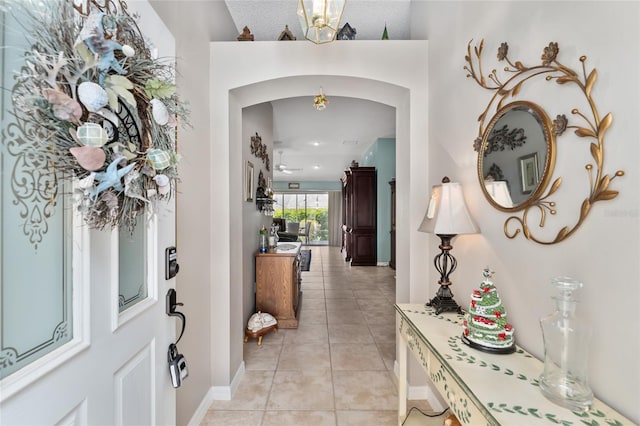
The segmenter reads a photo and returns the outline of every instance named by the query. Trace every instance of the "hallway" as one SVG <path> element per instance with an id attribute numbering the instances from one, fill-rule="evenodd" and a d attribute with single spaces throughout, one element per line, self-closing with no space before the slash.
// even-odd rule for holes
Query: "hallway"
<path id="1" fill-rule="evenodd" d="M 350 267 L 343 259 L 338 247 L 319 247 L 313 246 L 310 271 L 302 273 L 302 299 L 299 329 L 283 329 L 265 336 L 262 347 L 257 346 L 255 338 L 244 344 L 245 374 L 232 401 L 214 401 L 201 425 L 397 425 L 397 394 L 393 369 L 395 357 L 395 284 L 394 271 L 387 267 Z M 425 401 L 410 401 L 408 408 L 416 405 L 425 410 L 430 410 Z M 411 418 L 422 417 L 417 412 Z M 405 424 L 425 424 L 409 421 Z"/>

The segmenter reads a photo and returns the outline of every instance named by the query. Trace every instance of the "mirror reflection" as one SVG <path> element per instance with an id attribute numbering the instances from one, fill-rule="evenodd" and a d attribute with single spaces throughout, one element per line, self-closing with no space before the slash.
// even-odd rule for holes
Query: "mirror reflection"
<path id="1" fill-rule="evenodd" d="M 478 175 L 486 197 L 495 206 L 503 210 L 519 210 L 527 206 L 530 200 L 534 200 L 545 187 L 553 168 L 553 145 L 550 121 L 544 111 L 538 106 L 530 102 L 518 101 L 507 105 L 498 111 L 489 124 L 484 133 L 478 156 Z"/>

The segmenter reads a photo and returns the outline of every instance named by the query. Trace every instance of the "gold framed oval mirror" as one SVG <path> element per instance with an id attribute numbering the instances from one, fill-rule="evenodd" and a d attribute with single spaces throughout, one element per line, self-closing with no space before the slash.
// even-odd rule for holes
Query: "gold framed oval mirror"
<path id="1" fill-rule="evenodd" d="M 477 168 L 480 185 L 487 200 L 497 209 L 508 212 L 521 211 L 541 197 L 551 178 L 555 164 L 555 137 L 550 119 L 544 110 L 536 104 L 526 101 L 515 101 L 501 108 L 490 121 L 484 133 L 478 154 Z"/>
<path id="2" fill-rule="evenodd" d="M 586 219 L 595 203 L 615 199 L 619 191 L 610 188 L 611 181 L 625 174 L 623 170 L 617 170 L 611 174 L 604 171 L 605 136 L 613 121 L 612 113 L 600 116 L 591 92 L 598 78 L 597 69 L 587 70 L 585 56 L 580 56 L 581 70 L 576 71 L 558 62 L 559 46 L 555 41 L 544 47 L 540 64 L 530 65 L 509 59 L 509 45 L 505 42 L 498 48 L 497 59 L 506 63 L 500 74 L 495 68 L 486 75 L 482 70 L 482 57 L 484 45 L 484 39 L 474 49 L 468 44 L 465 58 L 467 75 L 483 88 L 493 92 L 487 106 L 477 119 L 480 124 L 474 148 L 478 153 L 478 176 L 483 193 L 492 206 L 502 211 L 515 213 L 504 221 L 504 234 L 511 239 L 519 235 L 533 242 L 546 245 L 559 243 L 575 233 Z M 578 140 L 586 143 L 571 143 L 572 147 L 587 146 L 592 159 L 584 166 L 589 188 L 580 206 L 578 220 L 560 227 L 557 233 L 540 231 L 545 227 L 548 215 L 553 216 L 557 214 L 555 197 L 562 196 L 558 191 L 563 184 L 563 176 L 555 176 L 556 138 L 571 128 Z M 557 87 L 578 89 L 588 106 L 570 108 L 571 116 L 559 113 L 551 122 L 543 109 L 536 104 L 521 99 L 541 92 L 530 87 L 539 81 L 557 83 Z M 570 190 L 576 189 L 574 176 L 568 174 Z M 567 108 L 563 104 L 554 103 L 555 108 Z M 546 106 L 551 98 L 542 96 Z M 537 218 L 537 227 L 529 226 Z M 493 109 L 496 114 L 489 120 Z"/>

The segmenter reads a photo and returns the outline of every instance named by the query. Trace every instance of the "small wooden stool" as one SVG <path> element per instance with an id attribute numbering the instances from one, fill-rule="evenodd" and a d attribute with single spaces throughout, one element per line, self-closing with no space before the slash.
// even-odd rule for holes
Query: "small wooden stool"
<path id="1" fill-rule="evenodd" d="M 255 332 L 248 328 L 245 329 L 245 334 L 244 343 L 248 342 L 249 338 L 258 338 L 257 344 L 260 346 L 262 345 L 262 337 L 269 332 L 274 331 L 277 333 L 278 328 L 276 324 L 263 328 Z"/>

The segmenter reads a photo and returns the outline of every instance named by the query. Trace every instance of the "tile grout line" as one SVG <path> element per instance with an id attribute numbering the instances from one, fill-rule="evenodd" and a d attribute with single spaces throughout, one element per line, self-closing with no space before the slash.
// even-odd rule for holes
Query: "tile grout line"
<path id="1" fill-rule="evenodd" d="M 335 379 L 334 375 L 333 366 L 333 354 L 331 348 L 331 343 L 329 333 L 329 322 L 326 298 L 325 276 L 324 265 L 324 260 L 322 255 L 321 257 L 322 278 L 323 284 L 323 290 L 326 322 L 327 342 L 329 350 L 329 366 L 331 377 L 333 408 L 333 417 L 336 425 L 338 425 L 338 419 L 336 401 Z"/>

